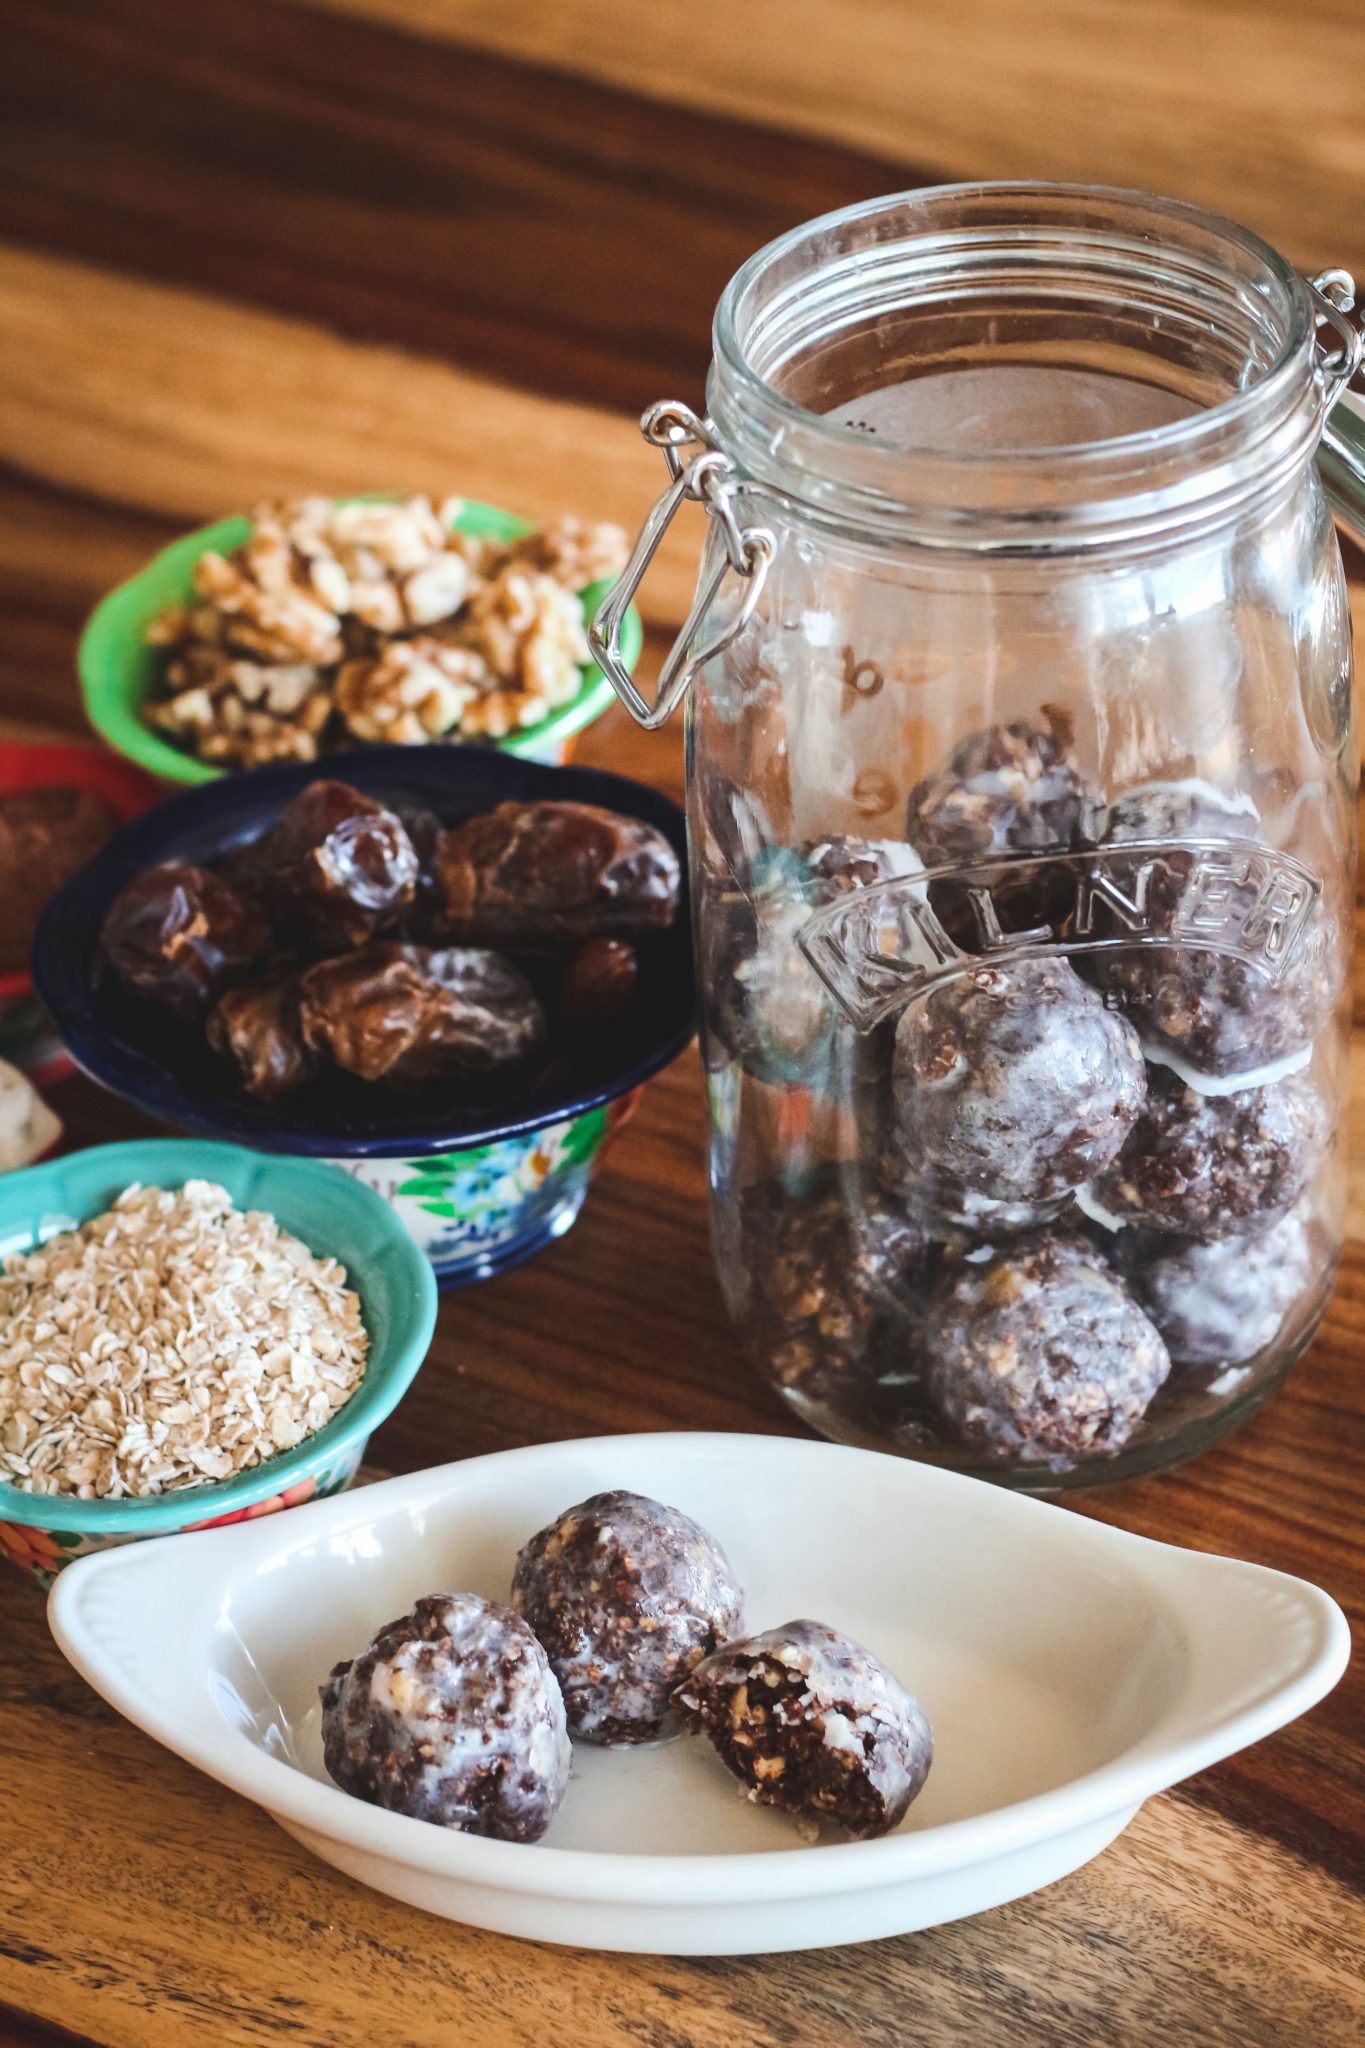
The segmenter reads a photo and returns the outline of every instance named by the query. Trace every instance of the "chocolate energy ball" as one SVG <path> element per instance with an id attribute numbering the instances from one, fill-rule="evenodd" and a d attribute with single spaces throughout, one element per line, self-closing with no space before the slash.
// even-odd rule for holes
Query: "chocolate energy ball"
<path id="1" fill-rule="evenodd" d="M 916 785 L 908 800 L 906 834 L 929 869 L 982 863 L 994 855 L 1041 855 L 1092 844 L 1103 812 L 1103 796 L 1075 759 L 1069 714 L 1045 705 L 1042 726 L 1022 720 L 996 725 L 962 740 L 944 766 Z M 1009 862 L 974 879 L 989 890 L 997 919 L 1007 931 L 1051 923 L 1063 914 L 1072 887 L 1062 863 L 1014 876 Z M 961 885 L 945 881 L 932 884 L 931 899 L 943 922 L 964 945 L 971 946 L 976 919 Z"/>
<path id="2" fill-rule="evenodd" d="M 810 842 L 798 848 L 770 848 L 753 864 L 751 889 L 736 906 L 731 929 L 722 936 L 713 975 L 715 1016 L 722 1040 L 756 1079 L 779 1083 L 808 1078 L 811 1062 L 827 1041 L 838 1017 L 832 998 L 799 947 L 799 934 L 816 911 L 865 887 L 922 873 L 920 860 L 908 843 L 841 836 Z"/>
<path id="3" fill-rule="evenodd" d="M 308 785 L 287 807 L 261 847 L 261 861 L 269 866 L 271 912 L 281 929 L 319 952 L 361 946 L 383 927 L 394 924 L 413 903 L 419 874 L 419 860 L 403 824 L 392 811 L 341 781 L 320 781 Z"/>
<path id="4" fill-rule="evenodd" d="M 488 1073 L 525 1061 L 544 1044 L 544 1014 L 526 977 L 498 954 L 477 949 L 430 949 L 383 941 L 311 966 L 299 979 L 301 1032 L 306 1046 L 364 1081 L 406 1087 Z"/>
<path id="5" fill-rule="evenodd" d="M 729 1644 L 700 1663 L 679 1686 L 676 1697 L 693 1732 L 708 1735 L 721 1760 L 744 1785 L 752 1801 L 812 1820 L 836 1822 L 860 1840 L 882 1835 L 897 1827 L 925 1782 L 934 1755 L 931 1727 L 920 1705 L 884 1665 L 859 1643 L 822 1623 L 803 1619 Z"/>
<path id="6" fill-rule="evenodd" d="M 680 862 L 663 833 L 641 820 L 580 802 L 506 802 L 488 814 L 469 819 L 443 836 L 437 860 L 441 935 L 464 944 L 535 947 L 600 936 L 630 937 L 673 923 L 680 887 Z"/>
<path id="7" fill-rule="evenodd" d="M 269 929 L 258 908 L 213 872 L 185 862 L 166 862 L 137 874 L 117 896 L 106 915 L 100 937 L 101 952 L 122 984 L 137 995 L 165 1004 L 179 1016 L 193 1019 L 209 1007 L 223 989 L 246 974 L 268 949 Z"/>
<path id="8" fill-rule="evenodd" d="M 314 1072 L 315 1059 L 302 1034 L 298 977 L 290 971 L 282 971 L 224 993 L 208 1019 L 207 1036 L 211 1048 L 235 1062 L 246 1090 L 265 1102 L 279 1101 L 304 1084 Z"/>
<path id="9" fill-rule="evenodd" d="M 26 967 L 40 916 L 51 896 L 108 842 L 121 823 L 117 808 L 93 790 L 62 785 L 47 785 L 0 795 L 0 975 Z"/>
<path id="10" fill-rule="evenodd" d="M 1097 1249 L 1081 1236 L 1045 1231 L 1017 1241 L 984 1262 L 963 1261 L 954 1268 L 927 1319 L 923 1338 L 924 1380 L 934 1404 L 968 1449 L 989 1458 L 1065 1464 L 1090 1455 L 1117 1452 L 1127 1442 L 1170 1370 L 1170 1360 L 1158 1330 L 1105 1265 Z"/>
<path id="11" fill-rule="evenodd" d="M 1093 1181 L 1087 1195 L 1114 1221 L 1192 1237 L 1221 1238 L 1268 1225 L 1292 1208 L 1305 1188 L 1326 1141 L 1326 1112 L 1321 1099 L 1306 1076 L 1294 1075 L 1276 1083 L 1218 1096 L 1202 1095 L 1160 1067 L 1152 1067 L 1146 1102 L 1116 1160 Z"/>
<path id="12" fill-rule="evenodd" d="M 1330 915 L 1320 906 L 1281 980 L 1274 984 L 1256 969 L 1226 953 L 1194 946 L 1173 930 L 1185 895 L 1200 868 L 1200 849 L 1167 846 L 1155 851 L 1147 883 L 1147 906 L 1155 936 L 1171 930 L 1174 943 L 1165 946 L 1151 939 L 1086 956 L 1085 972 L 1121 1001 L 1150 1053 L 1197 1083 L 1233 1079 L 1276 1067 L 1306 1049 L 1330 1017 L 1344 973 L 1340 933 Z M 1228 881 L 1224 909 L 1251 916 L 1260 898 L 1265 876 L 1254 856 L 1260 824 L 1245 799 L 1227 798 L 1200 781 L 1150 784 L 1125 793 L 1111 808 L 1102 843 L 1116 847 L 1144 841 L 1198 840 L 1247 844 L 1249 857 L 1244 879 Z"/>
<path id="13" fill-rule="evenodd" d="M 903 1370 L 915 1353 L 911 1289 L 925 1285 L 934 1254 L 926 1228 L 910 1214 L 876 1198 L 823 1190 L 795 1197 L 778 1183 L 764 1182 L 745 1191 L 744 1204 L 753 1304 L 754 1339 L 766 1375 L 779 1387 L 812 1402 L 847 1407 L 861 1400 L 881 1370 Z"/>
<path id="14" fill-rule="evenodd" d="M 571 1736 L 605 1746 L 639 1744 L 678 1732 L 679 1722 L 670 1702 L 673 1688 L 694 1666 L 741 1626 L 743 1592 L 722 1550 L 700 1525 L 676 1510 L 631 1492 L 615 1491 L 594 1496 L 566 1512 L 532 1538 L 517 1555 L 512 1602 L 539 1639 L 562 1689 Z"/>
<path id="15" fill-rule="evenodd" d="M 1317 1273 L 1309 1232 L 1297 1212 L 1289 1214 L 1267 1230 L 1249 1236 L 1225 1237 L 1204 1242 L 1143 1237 L 1129 1247 L 1124 1233 L 1125 1261 L 1133 1290 L 1162 1337 L 1176 1366 L 1238 1366 L 1275 1340 L 1290 1310 L 1306 1295 Z"/>
<path id="16" fill-rule="evenodd" d="M 468 1593 L 422 1597 L 410 1613 L 384 1626 L 361 1656 L 337 1665 L 322 1688 L 324 1757 L 329 1774 L 344 1791 L 378 1806 L 465 1833 L 525 1843 L 543 1836 L 567 1791 L 571 1756 L 562 1698 L 541 1646 L 525 1623 L 507 1607 Z"/>
<path id="17" fill-rule="evenodd" d="M 906 1009 L 897 1027 L 893 1079 L 896 1141 L 904 1158 L 921 1163 L 927 1200 L 952 1215 L 955 1196 L 975 1194 L 1003 1204 L 1045 1202 L 1089 1180 L 1118 1153 L 1146 1098 L 1146 1076 L 1136 1032 L 1062 961 L 1044 958 L 976 968 Z"/>

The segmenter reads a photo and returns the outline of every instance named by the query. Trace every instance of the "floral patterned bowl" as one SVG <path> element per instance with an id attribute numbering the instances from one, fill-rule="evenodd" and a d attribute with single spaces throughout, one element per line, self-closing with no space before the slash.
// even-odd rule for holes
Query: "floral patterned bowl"
<path id="1" fill-rule="evenodd" d="M 371 1346 L 364 1376 L 353 1396 L 328 1424 L 293 1448 L 233 1478 L 141 1499 L 88 1501 L 32 1494 L 0 1481 L 0 1552 L 45 1584 L 77 1557 L 115 1544 L 253 1519 L 344 1489 L 354 1477 L 371 1431 L 396 1407 L 425 1357 L 435 1323 L 436 1293 L 431 1268 L 386 1202 L 320 1161 L 264 1156 L 233 1145 L 191 1140 L 137 1140 L 84 1150 L 0 1178 L 0 1257 L 21 1252 L 105 1210 L 133 1182 L 174 1187 L 191 1178 L 206 1177 L 225 1187 L 239 1206 L 265 1209 L 316 1252 L 339 1257 L 359 1295 Z"/>
<path id="2" fill-rule="evenodd" d="M 447 1287 L 486 1278 L 531 1256 L 573 1226 L 608 1141 L 632 1111 L 643 1083 L 685 1049 L 694 1031 L 694 988 L 687 902 L 670 928 L 639 940 L 639 988 L 626 1019 L 609 1042 L 551 1062 L 525 1095 L 435 1109 L 420 1091 L 407 1098 L 351 1089 L 269 1106 L 245 1094 L 199 1037 L 129 998 L 98 967 L 98 936 L 107 906 L 131 875 L 160 860 L 213 861 L 273 823 L 286 803 L 321 771 L 315 764 L 288 764 L 234 776 L 173 796 L 127 828 L 52 900 L 34 947 L 34 977 L 74 1059 L 93 1078 L 168 1124 L 265 1150 L 326 1159 L 386 1198 Z M 639 816 L 659 828 L 685 861 L 683 813 L 666 795 L 637 782 L 598 771 L 533 763 L 480 747 L 359 749 L 329 767 L 369 795 L 428 808 L 447 824 L 510 800 L 573 799 Z"/>

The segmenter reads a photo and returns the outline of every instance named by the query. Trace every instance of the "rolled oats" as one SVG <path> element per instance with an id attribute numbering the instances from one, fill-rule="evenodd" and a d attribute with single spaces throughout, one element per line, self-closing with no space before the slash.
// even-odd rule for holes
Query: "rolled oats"
<path id="1" fill-rule="evenodd" d="M 344 1268 L 333 1258 L 318 1258 L 265 1212 L 238 1210 L 223 1187 L 193 1179 L 176 1191 L 130 1186 L 104 1214 L 4 1262 L 0 1278 L 0 1478 L 26 1492 L 82 1498 L 136 1498 L 231 1477 L 294 1445 L 326 1423 L 351 1398 L 363 1375 L 369 1340 Z"/>
<path id="2" fill-rule="evenodd" d="M 228 556 L 209 550 L 196 565 L 194 601 L 166 609 L 147 628 L 147 643 L 169 649 L 161 695 L 147 705 L 148 722 L 203 759 L 244 767 L 276 759 L 308 759 L 353 740 L 413 743 L 454 737 L 495 738 L 539 721 L 577 695 L 588 654 L 581 589 L 621 568 L 627 548 L 621 529 L 567 518 L 506 545 L 453 531 L 458 500 L 436 506 L 427 498 L 335 504 L 318 496 L 257 508 L 249 538 Z"/>

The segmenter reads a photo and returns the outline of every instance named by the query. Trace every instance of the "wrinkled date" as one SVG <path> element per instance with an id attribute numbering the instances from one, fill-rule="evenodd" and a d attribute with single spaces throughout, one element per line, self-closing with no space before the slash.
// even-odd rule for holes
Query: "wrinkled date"
<path id="1" fill-rule="evenodd" d="M 413 902 L 419 875 L 419 860 L 402 822 L 393 812 L 341 782 L 321 781 L 309 785 L 289 804 L 261 847 L 256 866 L 269 876 L 271 902 L 282 925 L 306 943 L 321 950 L 358 946 L 399 917 Z"/>
<path id="2" fill-rule="evenodd" d="M 504 804 L 488 815 L 472 818 L 445 835 L 438 854 L 441 935 L 473 945 L 542 945 L 600 936 L 630 936 L 672 923 L 681 880 L 678 859 L 663 834 L 646 823 L 587 804 L 548 801 Z"/>
<path id="3" fill-rule="evenodd" d="M 245 1088 L 262 1100 L 275 1103 L 309 1079 L 316 1063 L 302 1037 L 297 976 L 284 971 L 225 993 L 208 1019 L 207 1034 L 210 1047 L 237 1064 Z"/>
<path id="4" fill-rule="evenodd" d="M 359 1079 L 404 1087 L 492 1071 L 527 1058 L 545 1040 L 544 1016 L 529 984 L 516 968 L 495 954 L 468 948 L 439 951 L 380 941 L 354 953 L 315 964 L 300 978 L 300 1011 L 304 1043 Z"/>
<path id="5" fill-rule="evenodd" d="M 560 1015 L 567 1028 L 580 1035 L 611 1027 L 621 1020 L 631 1001 L 638 981 L 638 961 L 632 946 L 623 940 L 599 937 L 585 941 L 569 961 L 560 984 Z"/>
<path id="6" fill-rule="evenodd" d="M 120 982 L 134 993 L 166 1005 L 182 1017 L 193 1017 L 206 1009 L 229 983 L 241 977 L 264 953 L 269 942 L 269 928 L 259 909 L 219 876 L 189 863 L 167 862 L 140 873 L 120 893 L 108 910 L 101 933 L 101 949 Z"/>

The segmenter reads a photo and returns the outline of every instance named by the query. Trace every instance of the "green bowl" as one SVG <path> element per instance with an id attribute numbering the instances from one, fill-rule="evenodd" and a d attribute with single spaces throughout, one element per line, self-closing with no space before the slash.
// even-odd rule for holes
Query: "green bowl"
<path id="1" fill-rule="evenodd" d="M 46 1584 L 74 1558 L 113 1544 L 247 1519 L 343 1489 L 354 1476 L 370 1433 L 398 1404 L 425 1357 L 435 1324 L 437 1295 L 431 1266 L 382 1196 L 329 1164 L 200 1140 L 138 1140 L 86 1149 L 0 1178 L 0 1257 L 19 1253 L 104 1211 L 130 1183 L 175 1187 L 192 1178 L 208 1178 L 225 1187 L 238 1206 L 266 1209 L 316 1253 L 338 1257 L 359 1297 L 371 1345 L 361 1385 L 330 1423 L 295 1447 L 234 1478 L 135 1500 L 82 1500 L 31 1494 L 0 1481 L 0 1550 Z"/>
<path id="2" fill-rule="evenodd" d="M 199 760 L 148 726 L 141 708 L 156 693 L 166 650 L 146 645 L 146 628 L 168 605 L 187 602 L 193 594 L 193 569 L 201 556 L 211 550 L 226 553 L 248 539 L 253 522 L 239 515 L 202 528 L 166 546 L 140 572 L 106 596 L 90 616 L 79 643 L 77 665 L 87 717 L 93 727 L 115 751 L 163 781 L 185 785 L 211 782 L 232 771 Z M 611 706 L 615 692 L 598 667 L 587 664 L 578 696 L 543 720 L 492 744 L 515 757 L 557 763 L 566 757 L 567 743 Z M 499 508 L 466 500 L 455 523 L 457 529 L 481 538 L 510 541 L 531 530 L 531 524 Z M 629 668 L 637 661 L 643 637 L 639 617 L 632 608 L 623 625 L 623 656 Z M 589 617 L 610 585 L 598 581 L 581 593 Z"/>

